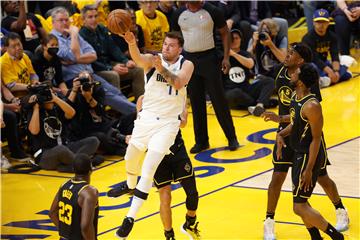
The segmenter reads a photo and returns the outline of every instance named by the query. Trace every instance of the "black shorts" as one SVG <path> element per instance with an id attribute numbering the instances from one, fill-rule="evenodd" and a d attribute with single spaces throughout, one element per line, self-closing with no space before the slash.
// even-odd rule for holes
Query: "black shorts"
<path id="1" fill-rule="evenodd" d="M 313 186 L 306 192 L 300 188 L 300 182 L 301 174 L 305 169 L 307 165 L 308 161 L 309 153 L 300 153 L 296 152 L 295 157 L 293 162 L 292 171 L 293 194 L 293 201 L 296 203 L 302 203 L 306 202 L 308 198 L 312 195 L 313 190 L 316 184 L 318 176 L 322 176 L 323 173 L 326 172 L 326 166 L 330 163 L 327 159 L 327 155 L 326 150 L 321 146 L 315 163 L 313 168 L 312 179 Z"/>
<path id="2" fill-rule="evenodd" d="M 292 165 L 293 159 L 295 154 L 294 150 L 290 147 L 290 144 L 289 137 L 287 137 L 284 139 L 287 147 L 283 147 L 282 150 L 282 159 L 277 160 L 276 152 L 277 150 L 277 144 L 274 145 L 273 154 L 273 158 L 274 172 L 288 172 L 289 167 L 293 166 Z"/>
<path id="3" fill-rule="evenodd" d="M 175 155 L 171 154 L 165 156 L 158 167 L 154 176 L 154 184 L 158 189 L 167 185 L 171 184 L 171 182 L 181 181 L 183 179 L 190 177 L 194 175 L 193 167 L 192 166 L 191 161 L 187 153 L 184 145 L 182 145 Z"/>

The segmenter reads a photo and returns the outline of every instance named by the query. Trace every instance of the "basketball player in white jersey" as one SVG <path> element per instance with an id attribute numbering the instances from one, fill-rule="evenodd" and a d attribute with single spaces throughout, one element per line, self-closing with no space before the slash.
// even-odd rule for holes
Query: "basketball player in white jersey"
<path id="1" fill-rule="evenodd" d="M 113 189 L 116 193 L 109 191 L 108 196 L 121 195 L 133 192 L 134 196 L 129 211 L 120 227 L 116 232 L 116 236 L 122 238 L 126 238 L 129 234 L 133 226 L 136 215 L 143 203 L 146 199 L 151 188 L 154 175 L 157 168 L 164 156 L 169 153 L 169 149 L 173 144 L 179 130 L 180 122 L 180 115 L 183 111 L 186 101 L 186 86 L 190 79 L 194 69 L 193 63 L 183 58 L 181 54 L 184 41 L 180 33 L 172 32 L 167 33 L 163 45 L 161 54 L 155 56 L 150 54 L 140 54 L 134 35 L 130 32 L 125 32 L 124 38 L 129 46 L 129 51 L 132 58 L 138 66 L 144 68 L 145 78 L 145 90 L 142 108 L 138 115 L 126 153 L 125 158 L 126 162 L 127 182 L 123 184 L 120 188 Z M 141 177 L 137 185 L 137 179 L 140 168 L 140 161 L 147 150 L 141 169 Z"/>

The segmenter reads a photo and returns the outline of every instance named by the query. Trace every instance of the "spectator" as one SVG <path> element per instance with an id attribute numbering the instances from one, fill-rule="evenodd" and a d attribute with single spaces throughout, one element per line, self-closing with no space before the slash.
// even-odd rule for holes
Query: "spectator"
<path id="1" fill-rule="evenodd" d="M 248 107 L 252 105 L 261 104 L 264 106 L 268 106 L 269 104 L 270 97 L 274 88 L 274 83 L 271 81 L 256 81 L 250 85 L 249 79 L 251 76 L 250 70 L 255 66 L 254 61 L 250 53 L 245 51 L 241 50 L 241 42 L 243 38 L 242 32 L 234 28 L 231 32 L 231 40 L 232 38 L 230 53 L 230 69 L 229 74 L 224 76 L 225 90 L 225 95 L 228 101 L 230 107 L 236 108 L 241 107 Z"/>
<path id="2" fill-rule="evenodd" d="M 133 61 L 128 59 L 114 43 L 114 42 L 110 36 L 107 28 L 97 22 L 97 9 L 92 5 L 86 5 L 81 12 L 84 24 L 79 33 L 95 50 L 97 55 L 97 60 L 91 64 L 96 73 L 111 83 L 116 87 L 120 89 L 121 84 L 121 80 L 132 80 L 132 89 L 136 99 L 144 93 L 144 73 L 142 68 L 137 67 Z"/>
<path id="3" fill-rule="evenodd" d="M 236 150 L 239 146 L 230 112 L 226 101 L 221 78 L 220 62 L 217 56 L 214 41 L 214 32 L 216 28 L 219 31 L 223 42 L 224 56 L 221 65 L 224 72 L 227 73 L 230 67 L 229 58 L 229 31 L 224 18 L 220 10 L 214 6 L 204 1 L 198 1 L 196 2 L 189 2 L 184 6 L 178 9 L 175 14 L 175 22 L 174 30 L 181 30 L 185 40 L 184 47 L 184 54 L 185 58 L 193 62 L 195 67 L 194 72 L 190 81 L 188 87 L 193 113 L 195 141 L 195 145 L 190 150 L 191 153 L 197 153 L 210 147 L 209 146 L 207 123 L 205 92 L 207 91 L 210 96 L 217 118 L 228 140 L 230 150 Z M 204 13 L 211 17 L 204 19 Z M 199 19 L 203 19 L 203 23 L 199 24 Z"/>
<path id="4" fill-rule="evenodd" d="M 67 95 L 68 89 L 63 79 L 61 62 L 57 55 L 56 55 L 59 49 L 59 43 L 57 38 L 54 34 L 50 34 L 46 37 L 45 37 L 39 50 L 35 52 L 35 55 L 32 61 L 33 65 L 38 76 L 41 82 L 48 82 L 56 92 L 61 92 L 65 96 Z"/>
<path id="5" fill-rule="evenodd" d="M 112 128 L 114 121 L 107 116 L 105 112 L 104 101 L 105 92 L 101 85 L 97 84 L 92 78 L 90 74 L 86 72 L 80 73 L 78 78 L 74 79 L 73 84 L 73 88 L 68 98 L 71 104 L 76 110 L 75 116 L 70 125 L 72 140 L 79 140 L 87 137 L 94 136 L 98 138 L 100 142 L 99 149 L 103 151 L 105 154 L 116 155 L 124 155 L 127 146 L 124 142 L 117 138 L 121 136 L 123 141 L 125 140 L 125 136 L 121 135 L 119 131 Z M 111 135 L 116 135 L 117 133 L 118 137 Z"/>
<path id="6" fill-rule="evenodd" d="M 311 49 L 313 53 L 313 60 L 318 69 L 320 73 L 320 87 L 326 87 L 337 82 L 347 80 L 353 76 L 347 71 L 347 67 L 343 65 L 340 65 L 339 58 L 338 48 L 336 35 L 328 29 L 330 20 L 328 11 L 324 9 L 319 9 L 315 11 L 313 17 L 314 29 L 306 34 L 303 38 L 302 42 L 308 45 Z M 331 61 L 328 61 L 327 58 L 330 53 Z"/>
<path id="7" fill-rule="evenodd" d="M 13 97 L 10 91 L 3 85 L 1 85 L 1 92 L 5 102 L 1 101 L 1 105 L 3 112 L 1 112 L 1 118 L 2 122 L 1 129 L 2 127 L 1 134 L 1 140 L 6 138 L 8 142 L 8 145 L 10 153 L 10 158 L 17 161 L 28 161 L 30 160 L 29 156 L 25 153 L 21 143 L 18 125 L 18 113 L 21 108 L 19 103 L 19 99 Z"/>
<path id="8" fill-rule="evenodd" d="M 95 80 L 101 83 L 105 91 L 105 104 L 110 106 L 115 110 L 123 114 L 127 115 L 135 112 L 135 104 L 129 102 L 127 98 L 122 94 L 120 90 L 114 87 L 105 80 L 97 75 L 93 74 L 93 70 L 91 66 L 91 63 L 98 59 L 94 50 L 78 33 L 78 28 L 74 26 L 70 26 L 69 17 L 67 10 L 61 7 L 53 9 L 52 14 L 53 28 L 52 33 L 59 39 L 59 49 L 57 56 L 62 60 L 63 66 L 63 77 L 68 87 L 71 87 L 73 79 L 77 77 L 80 72 L 85 71 L 89 72 Z"/>
<path id="9" fill-rule="evenodd" d="M 1 58 L 1 78 L 6 87 L 12 92 L 21 92 L 16 94 L 17 96 L 24 95 L 24 91 L 27 91 L 27 86 L 30 84 L 34 84 L 39 81 L 39 79 L 33 68 L 33 67 L 29 58 L 23 51 L 22 42 L 21 44 L 20 36 L 16 33 L 11 32 L 8 36 L 5 41 L 6 52 Z"/>
<path id="10" fill-rule="evenodd" d="M 288 42 L 286 36 L 282 36 L 278 35 L 280 28 L 276 21 L 268 18 L 261 21 L 257 32 L 254 32 L 253 37 L 249 42 L 248 47 L 248 51 L 254 55 L 255 59 L 255 77 L 254 82 L 261 81 L 268 82 L 272 82 L 272 90 L 269 83 L 260 83 L 269 87 L 270 94 L 274 88 L 274 80 L 271 78 L 266 76 L 267 72 L 270 71 L 273 66 L 284 61 L 287 51 L 287 46 Z M 267 103 L 257 102 L 256 106 L 251 106 L 247 109 L 250 113 L 256 116 L 260 116 L 265 110 L 264 105 Z"/>
<path id="11" fill-rule="evenodd" d="M 168 1 L 162 0 L 158 2 L 158 10 L 160 11 L 166 16 L 168 23 L 170 27 L 173 26 L 172 22 L 174 13 L 177 8 L 176 7 L 175 1 Z"/>
<path id="12" fill-rule="evenodd" d="M 9 30 L 8 32 L 5 28 L 1 27 L 0 40 L 1 56 L 6 52 L 6 49 L 4 45 L 4 41 L 8 34 L 9 34 Z"/>
<path id="13" fill-rule="evenodd" d="M 351 41 L 350 41 L 352 33 L 356 34 L 355 39 L 359 39 L 357 40 L 360 41 L 360 1 L 353 1 L 348 4 L 343 0 L 337 0 L 337 4 L 338 8 L 331 14 L 335 20 L 335 30 L 338 42 L 339 50 L 340 50 L 340 54 L 345 55 L 350 55 L 350 51 Z"/>
<path id="14" fill-rule="evenodd" d="M 135 35 L 136 39 L 137 45 L 141 53 L 145 53 L 145 45 L 144 34 L 142 28 L 137 24 L 136 23 L 136 17 L 135 13 L 133 9 L 127 9 L 127 10 L 131 16 L 132 22 L 132 24 L 130 28 L 130 31 Z M 131 58 L 129 51 L 128 45 L 125 40 L 121 37 L 115 34 L 111 35 L 117 46 L 120 47 L 121 50 L 130 60 Z"/>
<path id="15" fill-rule="evenodd" d="M 67 138 L 67 125 L 70 119 L 74 118 L 75 111 L 69 104 L 59 98 L 55 94 L 51 93 L 52 100 L 43 102 L 40 97 L 34 94 L 29 98 L 29 102 L 32 106 L 32 110 L 28 114 L 28 127 L 31 146 L 30 147 L 34 155 L 35 161 L 42 169 L 49 170 L 57 170 L 61 172 L 73 172 L 72 166 L 74 159 L 76 153 L 83 153 L 92 156 L 96 151 L 99 145 L 99 140 L 95 137 L 86 138 L 76 142 L 69 142 Z"/>
<path id="16" fill-rule="evenodd" d="M 249 22 L 253 27 L 255 31 L 260 21 L 266 18 L 271 18 L 272 14 L 270 6 L 268 1 L 263 1 L 253 0 L 251 1 L 240 1 L 238 2 L 238 6 L 241 18 L 241 20 L 245 20 Z"/>
<path id="17" fill-rule="evenodd" d="M 145 47 L 146 52 L 161 52 L 163 42 L 165 38 L 165 33 L 169 31 L 169 24 L 165 15 L 161 12 L 157 10 L 158 5 L 158 1 L 144 0 L 146 1 L 139 1 L 140 10 L 136 11 L 136 23 L 141 26 L 144 33 Z"/>
<path id="18" fill-rule="evenodd" d="M 3 27 L 9 31 L 18 33 L 21 37 L 21 41 L 25 50 L 32 52 L 36 49 L 36 47 L 40 45 L 40 40 L 46 37 L 47 33 L 43 28 L 38 18 L 34 14 L 25 12 L 25 1 L 2 1 L 1 4 L 2 8 L 6 12 L 7 16 L 3 19 L 1 23 Z"/>

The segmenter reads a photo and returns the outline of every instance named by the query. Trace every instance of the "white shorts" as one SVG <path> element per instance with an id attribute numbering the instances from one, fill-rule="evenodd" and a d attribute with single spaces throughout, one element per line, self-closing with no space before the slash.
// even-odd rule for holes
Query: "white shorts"
<path id="1" fill-rule="evenodd" d="M 147 149 L 161 153 L 165 153 L 166 154 L 170 153 L 169 149 L 174 143 L 177 134 L 179 130 L 180 122 L 177 118 L 161 118 L 151 115 L 140 112 L 137 118 L 134 123 L 134 127 L 131 138 L 130 143 L 140 150 L 145 152 Z"/>

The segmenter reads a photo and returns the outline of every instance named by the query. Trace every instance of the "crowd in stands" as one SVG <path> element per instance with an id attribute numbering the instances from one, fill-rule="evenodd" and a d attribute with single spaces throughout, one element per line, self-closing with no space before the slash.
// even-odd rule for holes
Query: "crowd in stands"
<path id="1" fill-rule="evenodd" d="M 195 70 L 188 87 L 188 91 L 193 110 L 194 128 L 196 143 L 190 152 L 197 153 L 209 147 L 206 120 L 206 97 L 210 97 L 220 124 L 229 142 L 229 150 L 235 150 L 239 146 L 230 113 L 229 108 L 246 108 L 252 115 L 259 116 L 268 108 L 277 105 L 272 98 L 276 86 L 271 71 L 285 60 L 288 47 L 288 13 L 278 12 L 271 1 L 216 1 L 202 2 L 196 16 L 191 14 L 192 8 L 184 1 L 119 1 L 95 0 L 73 1 L 1 1 L 3 16 L 1 26 L 1 138 L 8 141 L 9 158 L 25 162 L 31 159 L 43 169 L 71 172 L 71 165 L 77 152 L 89 154 L 95 166 L 103 161 L 101 155 L 112 154 L 123 155 L 126 148 L 126 135 L 130 135 L 136 115 L 135 100 L 144 93 L 144 71 L 132 61 L 128 51 L 128 46 L 122 37 L 111 33 L 107 27 L 106 17 L 110 11 L 118 8 L 125 9 L 130 13 L 133 23 L 130 29 L 134 34 L 141 53 L 160 53 L 166 32 L 172 30 L 181 31 L 185 39 L 183 56 L 194 63 Z M 352 75 L 348 68 L 340 63 L 339 55 L 349 55 L 353 42 L 360 39 L 360 1 L 296 1 L 294 14 L 298 19 L 303 13 L 307 19 L 308 31 L 301 41 L 312 49 L 313 61 L 320 74 L 319 85 L 325 87 L 350 79 Z M 134 101 L 129 101 L 129 94 L 125 95 L 122 90 L 125 85 L 130 85 Z M 1 154 L 1 167 L 6 168 L 10 166 L 6 156 Z M 293 7 L 294 3 L 290 1 L 281 3 Z M 108 107 L 113 111 L 110 117 Z"/>

